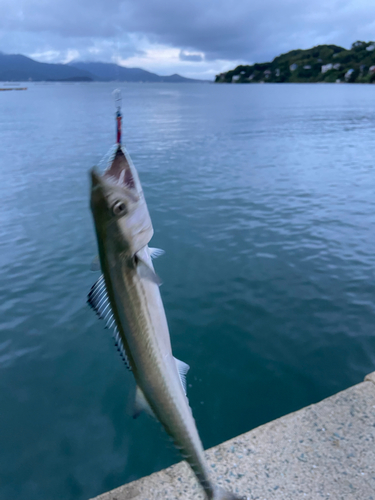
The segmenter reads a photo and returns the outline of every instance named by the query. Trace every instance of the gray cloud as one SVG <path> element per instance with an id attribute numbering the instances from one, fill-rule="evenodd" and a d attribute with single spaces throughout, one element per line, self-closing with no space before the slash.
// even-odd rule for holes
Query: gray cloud
<path id="1" fill-rule="evenodd" d="M 52 2 L 41 2 L 37 0 L 2 0 L 0 7 L 0 51 L 24 52 L 27 45 L 28 53 L 46 50 L 64 51 L 75 48 L 90 59 L 104 60 L 117 54 L 125 58 L 137 53 L 137 37 L 144 37 L 152 43 L 164 44 L 180 49 L 180 60 L 198 62 L 198 56 L 194 52 L 205 53 L 205 61 L 222 60 L 265 61 L 294 48 L 306 48 L 321 43 L 334 43 L 348 46 L 357 39 L 374 39 L 375 3 L 371 0 L 311 0 L 238 0 L 234 2 L 226 0 L 192 0 L 185 2 L 178 0 L 56 0 Z"/>
<path id="2" fill-rule="evenodd" d="M 183 61 L 202 62 L 204 59 L 202 55 L 198 54 L 188 54 L 184 51 L 181 50 L 179 54 L 179 58 L 182 62 Z"/>

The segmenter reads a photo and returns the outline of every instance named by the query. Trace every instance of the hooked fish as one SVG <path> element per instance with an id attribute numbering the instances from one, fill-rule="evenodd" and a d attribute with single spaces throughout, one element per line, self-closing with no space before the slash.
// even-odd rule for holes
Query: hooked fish
<path id="1" fill-rule="evenodd" d="M 153 227 L 137 172 L 127 152 L 119 145 L 112 162 L 102 176 L 94 168 L 91 172 L 92 185 L 91 194 L 91 207 L 96 231 L 102 275 L 92 287 L 87 300 L 100 318 L 104 319 L 108 327 L 112 328 L 119 352 L 134 376 L 137 385 L 136 390 L 135 417 L 143 410 L 154 416 L 162 425 L 194 472 L 208 499 L 219 500 L 240 500 L 236 496 L 214 485 L 211 480 L 200 439 L 186 394 L 186 374 L 189 369 L 187 364 L 173 357 L 167 321 L 159 290 L 160 280 L 156 274 L 151 259 L 161 254 L 161 250 L 150 248 L 148 244 L 153 236 Z"/>

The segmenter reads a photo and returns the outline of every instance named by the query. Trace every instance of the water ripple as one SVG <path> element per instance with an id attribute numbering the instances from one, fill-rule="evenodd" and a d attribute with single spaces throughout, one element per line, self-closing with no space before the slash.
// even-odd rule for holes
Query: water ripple
<path id="1" fill-rule="evenodd" d="M 319 400 L 363 379 L 375 366 L 373 327 L 375 320 L 375 256 L 373 250 L 375 218 L 373 147 L 374 105 L 371 86 L 254 85 L 250 86 L 174 85 L 122 85 L 125 113 L 124 138 L 139 172 L 155 229 L 153 244 L 167 251 L 154 265 L 165 283 L 161 289 L 176 355 L 191 365 L 189 397 L 206 448 L 286 413 Z M 59 498 L 85 499 L 166 466 L 176 460 L 154 422 L 146 419 L 133 420 L 127 413 L 128 400 L 133 398 L 131 375 L 124 370 L 110 336 L 86 305 L 86 294 L 98 276 L 88 270 L 97 251 L 88 198 L 88 169 L 101 161 L 113 141 L 112 84 L 30 85 L 26 93 L 4 93 L 0 118 L 1 197 L 0 230 L 1 315 L 0 360 L 0 425 L 4 432 L 0 453 L 3 475 L 0 497 L 16 499 Z"/>

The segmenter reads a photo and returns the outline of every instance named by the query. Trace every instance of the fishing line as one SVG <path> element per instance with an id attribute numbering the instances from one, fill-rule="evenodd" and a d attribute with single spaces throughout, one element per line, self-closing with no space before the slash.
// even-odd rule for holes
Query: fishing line
<path id="1" fill-rule="evenodd" d="M 115 157 L 117 151 L 120 146 L 121 148 L 122 136 L 122 115 L 121 110 L 122 100 L 121 89 L 118 88 L 113 90 L 112 95 L 114 99 L 115 103 L 116 111 L 115 117 L 116 123 L 116 143 L 110 147 L 109 151 L 103 156 L 98 165 L 98 166 L 102 171 L 107 169 L 113 161 Z M 117 34 L 115 40 L 117 46 L 116 69 L 116 81 L 120 81 L 119 67 L 120 53 L 120 43 L 119 34 L 118 34 L 120 30 L 119 26 L 115 26 Z"/>
<path id="2" fill-rule="evenodd" d="M 116 134 L 117 144 L 121 146 L 122 132 L 122 121 L 121 106 L 122 102 L 121 91 L 120 89 L 115 89 L 112 93 L 113 97 L 114 95 L 116 110 Z"/>
<path id="3" fill-rule="evenodd" d="M 112 145 L 106 154 L 102 158 L 98 164 L 99 169 L 102 171 L 106 170 L 112 163 L 114 159 L 119 146 L 121 146 L 122 138 L 122 115 L 121 110 L 122 98 L 120 89 L 116 89 L 112 92 L 113 98 L 114 96 L 116 111 L 115 115 L 116 121 L 116 143 Z"/>

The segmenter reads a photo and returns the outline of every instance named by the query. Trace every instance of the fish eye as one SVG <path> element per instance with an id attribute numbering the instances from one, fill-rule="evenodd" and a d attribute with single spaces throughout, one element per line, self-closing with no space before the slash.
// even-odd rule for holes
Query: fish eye
<path id="1" fill-rule="evenodd" d="M 116 201 L 113 206 L 112 209 L 114 215 L 121 215 L 126 213 L 127 212 L 126 205 L 123 201 Z"/>

